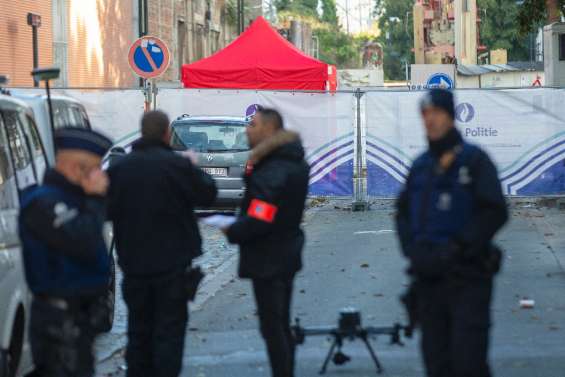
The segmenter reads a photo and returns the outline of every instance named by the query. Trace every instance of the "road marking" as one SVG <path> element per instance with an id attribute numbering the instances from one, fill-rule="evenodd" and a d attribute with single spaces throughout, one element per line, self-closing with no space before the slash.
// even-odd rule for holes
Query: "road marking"
<path id="1" fill-rule="evenodd" d="M 380 230 L 378 231 L 362 231 L 354 232 L 354 235 L 358 235 L 373 234 L 391 234 L 396 232 L 393 230 Z"/>
<path id="2" fill-rule="evenodd" d="M 198 290 L 198 293 L 194 302 L 190 304 L 190 311 L 192 312 L 201 310 L 206 302 L 234 279 L 238 279 L 237 272 L 237 262 L 240 253 L 236 252 L 223 261 L 219 266 L 214 268 L 213 272 L 207 272 L 205 279 L 202 283 Z"/>

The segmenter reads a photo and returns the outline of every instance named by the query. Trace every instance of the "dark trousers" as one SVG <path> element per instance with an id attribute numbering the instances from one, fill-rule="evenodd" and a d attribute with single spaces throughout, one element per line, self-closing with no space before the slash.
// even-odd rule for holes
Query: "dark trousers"
<path id="1" fill-rule="evenodd" d="M 294 374 L 294 365 L 295 345 L 290 327 L 290 310 L 293 286 L 293 278 L 286 279 L 253 279 L 253 286 L 257 307 L 260 325 L 260 331 L 266 343 L 269 358 L 273 377 L 292 377 Z"/>
<path id="2" fill-rule="evenodd" d="M 477 279 L 458 282 L 447 281 L 422 283 L 419 288 L 418 307 L 422 333 L 422 341 L 421 346 L 428 377 L 491 377 L 488 361 L 488 351 L 490 320 L 490 307 L 492 292 L 492 279 Z"/>
<path id="3" fill-rule="evenodd" d="M 123 283 L 123 294 L 128 310 L 128 342 L 126 352 L 126 359 L 128 367 L 127 377 L 176 377 L 181 373 L 185 338 L 188 319 L 187 297 L 185 291 L 183 273 L 172 273 L 154 278 L 136 278 L 125 276 Z"/>
<path id="4" fill-rule="evenodd" d="M 30 329 L 30 341 L 33 358 L 36 369 L 34 376 L 47 377 L 90 377 L 94 375 L 94 368 L 93 345 L 95 338 L 100 332 L 96 325 L 100 315 L 101 303 L 101 297 L 97 296 L 76 297 L 71 300 L 64 300 L 52 298 L 42 298 L 34 297 L 31 308 Z"/>

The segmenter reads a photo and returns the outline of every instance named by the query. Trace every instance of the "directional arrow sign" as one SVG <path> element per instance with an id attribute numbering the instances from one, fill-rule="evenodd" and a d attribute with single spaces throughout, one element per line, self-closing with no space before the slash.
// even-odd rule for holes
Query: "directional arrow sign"
<path id="1" fill-rule="evenodd" d="M 432 88 L 451 89 L 454 87 L 454 83 L 451 77 L 448 75 L 444 73 L 435 73 L 430 76 L 427 82 L 427 87 L 431 89 Z"/>

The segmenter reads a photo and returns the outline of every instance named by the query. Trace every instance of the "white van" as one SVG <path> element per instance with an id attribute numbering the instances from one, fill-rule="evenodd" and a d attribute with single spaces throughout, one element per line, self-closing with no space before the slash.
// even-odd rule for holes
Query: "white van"
<path id="1" fill-rule="evenodd" d="M 12 96 L 23 101 L 31 107 L 33 111 L 35 120 L 45 148 L 48 160 L 51 166 L 54 162 L 54 150 L 52 130 L 50 124 L 47 97 L 45 94 L 23 94 L 16 91 L 12 91 Z M 53 109 L 53 114 L 54 128 L 58 129 L 62 127 L 71 126 L 91 129 L 91 125 L 85 108 L 79 101 L 69 97 L 56 95 L 51 97 Z"/>
<path id="2" fill-rule="evenodd" d="M 10 92 L 13 97 L 23 101 L 31 108 L 42 142 L 45 148 L 45 153 L 50 166 L 53 166 L 55 161 L 55 149 L 53 143 L 53 134 L 49 118 L 49 112 L 47 95 L 41 92 L 37 93 L 22 92 L 14 90 Z M 58 95 L 52 95 L 51 99 L 53 110 L 53 120 L 55 130 L 64 127 L 72 126 L 87 129 L 91 129 L 91 124 L 84 106 L 78 101 L 70 97 Z M 108 308 L 109 317 L 105 327 L 105 331 L 110 331 L 113 325 L 115 301 L 116 277 L 111 231 L 111 225 L 106 225 L 104 235 L 109 249 L 112 253 L 111 266 L 112 269 L 110 285 L 107 292 L 106 301 Z"/>
<path id="3" fill-rule="evenodd" d="M 31 109 L 23 102 L 7 95 L 0 94 L 0 377 L 20 377 L 31 371 L 33 367 L 30 346 L 28 340 L 28 327 L 30 311 L 31 295 L 26 285 L 17 222 L 20 205 L 20 193 L 31 185 L 39 183 L 47 166 L 47 162 L 40 136 L 36 127 Z"/>

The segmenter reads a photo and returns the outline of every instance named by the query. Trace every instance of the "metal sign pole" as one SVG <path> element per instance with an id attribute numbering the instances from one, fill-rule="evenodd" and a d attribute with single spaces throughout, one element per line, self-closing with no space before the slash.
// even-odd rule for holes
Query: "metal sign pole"
<path id="1" fill-rule="evenodd" d="M 143 86 L 144 104 L 144 112 L 147 112 L 151 110 L 151 104 L 150 89 L 149 87 L 150 85 L 147 79 L 142 79 L 143 81 Z"/>
<path id="2" fill-rule="evenodd" d="M 157 99 L 158 89 L 157 84 L 155 79 L 152 79 L 151 82 L 152 105 L 152 110 L 156 110 L 157 108 Z"/>
<path id="3" fill-rule="evenodd" d="M 366 186 L 367 188 L 366 179 L 366 170 L 363 163 L 364 153 L 362 131 L 361 102 L 361 98 L 365 93 L 358 88 L 355 93 L 356 101 L 356 162 L 354 176 L 354 196 L 352 206 L 352 211 L 365 211 L 369 209 L 369 205 L 367 199 Z"/>

